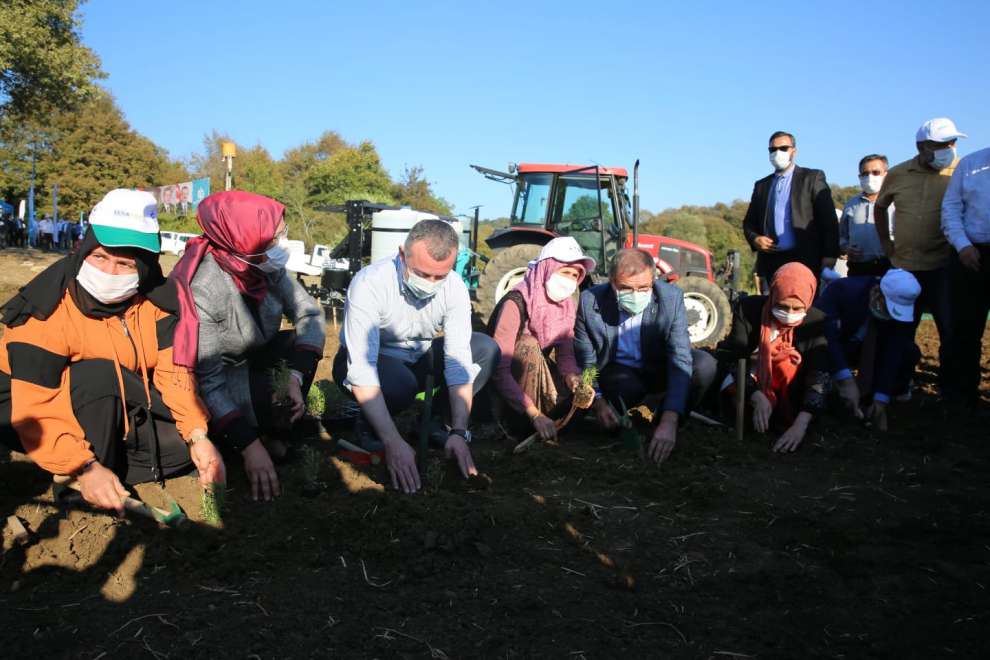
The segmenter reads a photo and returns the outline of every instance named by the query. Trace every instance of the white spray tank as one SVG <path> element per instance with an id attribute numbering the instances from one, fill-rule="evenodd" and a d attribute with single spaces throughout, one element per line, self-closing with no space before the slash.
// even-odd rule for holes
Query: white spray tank
<path id="1" fill-rule="evenodd" d="M 441 219 L 435 214 L 418 211 L 406 208 L 395 210 L 382 210 L 372 214 L 371 263 L 375 262 L 385 258 L 392 258 L 404 242 L 408 233 L 417 222 L 427 219 Z M 470 230 L 465 228 L 458 220 L 450 223 L 458 235 L 459 243 L 459 249 L 469 249 Z"/>

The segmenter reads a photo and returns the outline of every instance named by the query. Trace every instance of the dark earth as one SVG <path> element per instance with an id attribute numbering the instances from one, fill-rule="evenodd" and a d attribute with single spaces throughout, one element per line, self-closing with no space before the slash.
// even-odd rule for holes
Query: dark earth
<path id="1" fill-rule="evenodd" d="M 526 454 L 508 457 L 493 425 L 480 425 L 473 453 L 484 476 L 467 483 L 437 454 L 430 456 L 422 493 L 407 497 L 392 491 L 384 467 L 354 467 L 333 457 L 331 442 L 296 437 L 296 458 L 279 468 L 285 494 L 273 503 L 252 503 L 240 460 L 230 459 L 227 500 L 221 528 L 202 523 L 199 484 L 189 476 L 169 481 L 167 489 L 191 517 L 183 529 L 163 529 L 143 518 L 119 520 L 84 508 L 53 505 L 51 479 L 20 455 L 0 459 L 0 513 L 17 514 L 31 532 L 30 544 L 19 547 L 6 529 L 0 566 L 0 655 L 6 658 L 530 658 L 977 658 L 990 656 L 990 504 L 987 400 L 976 413 L 946 413 L 938 407 L 932 387 L 937 338 L 928 320 L 920 334 L 925 354 L 915 398 L 893 409 L 891 433 L 881 435 L 838 415 L 818 422 L 795 455 L 773 456 L 768 438 L 749 434 L 741 444 L 731 431 L 691 423 L 682 430 L 673 456 L 661 467 L 646 464 L 618 438 L 599 432 L 591 422 L 573 422 L 557 446 L 538 445 Z M 47 258 L 34 253 L 0 254 L 0 296 L 4 299 Z M 157 485 L 137 489 L 153 505 L 164 501 Z M 305 457 L 319 465 L 316 485 Z M 330 427 L 330 435 L 348 437 L 348 429 Z"/>

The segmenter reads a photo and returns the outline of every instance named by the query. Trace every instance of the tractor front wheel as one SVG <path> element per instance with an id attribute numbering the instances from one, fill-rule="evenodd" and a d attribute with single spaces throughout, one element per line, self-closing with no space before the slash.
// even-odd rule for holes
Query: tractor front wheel
<path id="1" fill-rule="evenodd" d="M 542 246 L 531 244 L 520 244 L 495 251 L 479 277 L 474 306 L 475 311 L 482 322 L 486 324 L 498 301 L 517 284 L 522 280 L 525 275 L 529 262 L 538 256 Z"/>
<path id="2" fill-rule="evenodd" d="M 683 291 L 689 334 L 692 345 L 698 347 L 714 347 L 729 331 L 732 317 L 730 304 L 726 295 L 715 283 L 700 277 L 682 277 L 673 283 Z"/>

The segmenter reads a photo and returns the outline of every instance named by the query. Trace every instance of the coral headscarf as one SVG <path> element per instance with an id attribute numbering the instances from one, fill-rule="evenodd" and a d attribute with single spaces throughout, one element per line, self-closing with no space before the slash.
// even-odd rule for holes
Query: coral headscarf
<path id="1" fill-rule="evenodd" d="M 761 390 L 775 407 L 781 394 L 786 398 L 787 389 L 803 359 L 792 343 L 796 326 L 785 326 L 779 323 L 772 314 L 773 307 L 783 299 L 796 298 L 809 309 L 813 306 L 818 281 L 810 269 L 798 262 L 791 262 L 778 269 L 772 280 L 769 297 L 762 310 L 760 338 L 756 369 L 757 380 Z M 778 333 L 777 341 L 770 340 L 775 329 Z"/>
<path id="2" fill-rule="evenodd" d="M 547 296 L 546 283 L 553 274 L 567 266 L 579 269 L 578 285 L 583 280 L 586 271 L 581 263 L 566 263 L 553 258 L 544 258 L 528 268 L 524 280 L 513 288 L 520 292 L 525 301 L 528 318 L 528 329 L 544 350 L 564 339 L 572 333 L 576 315 L 576 304 L 573 296 L 556 303 Z"/>
<path id="3" fill-rule="evenodd" d="M 177 364 L 194 369 L 197 360 L 199 319 L 191 289 L 191 283 L 204 256 L 210 253 L 218 266 L 232 278 L 239 292 L 259 303 L 267 293 L 268 281 L 263 272 L 245 261 L 246 257 L 262 254 L 274 238 L 285 209 L 281 203 L 264 196 L 244 191 L 226 191 L 212 194 L 201 201 L 197 208 L 197 219 L 204 235 L 188 240 L 184 254 L 168 277 L 175 282 L 178 294 L 180 317 L 175 331 L 173 360 Z"/>

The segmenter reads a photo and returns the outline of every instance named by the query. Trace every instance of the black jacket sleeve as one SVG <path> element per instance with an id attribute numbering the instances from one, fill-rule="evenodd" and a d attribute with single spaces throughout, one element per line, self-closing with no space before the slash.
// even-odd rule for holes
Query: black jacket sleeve
<path id="1" fill-rule="evenodd" d="M 814 221 L 818 226 L 821 239 L 821 258 L 839 258 L 839 223 L 830 188 L 827 183 L 825 173 L 817 169 L 812 188 Z"/>
<path id="2" fill-rule="evenodd" d="M 764 229 L 762 220 L 765 213 L 765 208 L 758 208 L 759 204 L 758 195 L 759 180 L 754 185 L 749 206 L 743 221 L 743 231 L 746 239 L 752 249 L 756 251 L 755 239 L 763 234 Z"/>

